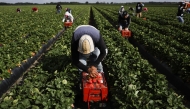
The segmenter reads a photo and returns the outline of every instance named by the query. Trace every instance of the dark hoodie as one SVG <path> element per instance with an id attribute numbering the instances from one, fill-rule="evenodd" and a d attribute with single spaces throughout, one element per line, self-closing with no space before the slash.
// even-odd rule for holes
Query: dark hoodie
<path id="1" fill-rule="evenodd" d="M 127 18 L 123 17 L 128 14 L 125 10 L 122 15 L 123 16 L 119 16 L 118 23 L 122 25 L 123 25 L 124 28 L 129 28 L 129 26 L 131 22 L 131 16 L 130 18 L 129 14 Z"/>
<path id="2" fill-rule="evenodd" d="M 137 3 L 136 8 L 136 13 L 138 13 L 142 12 L 142 7 L 143 7 L 142 3 L 138 2 L 140 3 Z"/>
<path id="3" fill-rule="evenodd" d="M 58 10 L 62 9 L 62 6 L 59 4 L 57 4 L 56 9 Z"/>

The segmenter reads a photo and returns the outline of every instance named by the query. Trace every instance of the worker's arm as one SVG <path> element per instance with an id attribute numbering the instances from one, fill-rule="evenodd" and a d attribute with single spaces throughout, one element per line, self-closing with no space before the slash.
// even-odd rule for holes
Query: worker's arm
<path id="1" fill-rule="evenodd" d="M 62 21 L 63 22 L 65 22 L 65 14 Z"/>
<path id="2" fill-rule="evenodd" d="M 121 15 L 119 15 L 118 19 L 118 23 L 121 23 L 122 19 Z"/>
<path id="3" fill-rule="evenodd" d="M 132 17 L 128 16 L 127 21 L 127 28 L 129 28 L 131 22 L 131 18 Z"/>

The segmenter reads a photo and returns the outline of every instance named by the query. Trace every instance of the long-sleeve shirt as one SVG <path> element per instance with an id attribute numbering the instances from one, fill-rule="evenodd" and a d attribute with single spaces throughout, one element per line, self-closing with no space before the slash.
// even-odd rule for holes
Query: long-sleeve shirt
<path id="1" fill-rule="evenodd" d="M 124 28 L 129 28 L 131 21 L 131 17 L 129 15 L 126 19 L 124 16 L 119 16 L 118 23 L 124 26 L 126 27 Z"/>
<path id="2" fill-rule="evenodd" d="M 77 27 L 73 33 L 71 44 L 71 53 L 72 63 L 82 70 L 87 72 L 88 68 L 89 67 L 83 64 L 79 61 L 79 56 L 78 47 L 79 41 L 82 35 L 86 34 L 90 36 L 91 36 L 92 39 L 94 43 L 94 47 L 96 47 L 100 50 L 100 54 L 95 62 L 90 65 L 92 65 L 96 67 L 97 67 L 100 62 L 105 58 L 107 53 L 106 50 L 107 50 L 106 45 L 101 35 L 99 30 L 92 26 L 88 25 L 84 25 Z"/>
<path id="3" fill-rule="evenodd" d="M 62 9 L 62 6 L 58 4 L 56 7 L 57 11 L 58 10 Z"/>
<path id="4" fill-rule="evenodd" d="M 178 9 L 177 16 L 179 16 L 183 17 L 183 12 L 185 8 L 183 6 L 179 6 Z"/>
<path id="5" fill-rule="evenodd" d="M 68 12 L 65 12 L 64 16 L 62 21 L 65 22 L 68 20 L 71 20 L 69 21 L 73 22 L 74 18 L 72 14 Z"/>
<path id="6" fill-rule="evenodd" d="M 136 8 L 136 13 L 138 13 L 142 12 L 142 7 L 145 5 L 141 3 L 137 3 Z"/>

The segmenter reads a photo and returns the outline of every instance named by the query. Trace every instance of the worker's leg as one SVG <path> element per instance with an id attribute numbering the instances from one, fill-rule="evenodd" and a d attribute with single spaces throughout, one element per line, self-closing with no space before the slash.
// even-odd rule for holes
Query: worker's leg
<path id="1" fill-rule="evenodd" d="M 178 21 L 182 23 L 184 23 L 184 21 L 183 17 L 179 16 L 177 16 Z"/>
<path id="2" fill-rule="evenodd" d="M 142 16 L 142 12 L 139 13 L 141 19 Z"/>
<path id="3" fill-rule="evenodd" d="M 180 17 L 180 22 L 183 23 L 184 23 L 184 21 L 183 17 Z"/>
<path id="4" fill-rule="evenodd" d="M 139 17 L 139 13 L 136 13 L 137 19 Z"/>
<path id="5" fill-rule="evenodd" d="M 58 8 L 57 13 L 61 13 L 61 10 L 59 9 Z"/>

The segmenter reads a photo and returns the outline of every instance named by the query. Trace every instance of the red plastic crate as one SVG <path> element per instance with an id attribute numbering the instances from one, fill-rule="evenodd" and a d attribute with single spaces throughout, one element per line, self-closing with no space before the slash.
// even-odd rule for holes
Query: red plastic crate
<path id="1" fill-rule="evenodd" d="M 100 101 L 107 101 L 108 99 L 108 90 L 107 83 L 106 81 L 103 73 L 98 73 L 101 74 L 103 81 L 103 83 L 101 83 L 97 81 L 96 82 L 94 81 L 93 83 L 89 83 L 86 78 L 86 77 L 88 74 L 89 73 L 83 72 L 83 77 L 82 81 L 83 87 L 83 100 L 84 102 L 95 101 L 93 102 Z"/>
<path id="2" fill-rule="evenodd" d="M 187 3 L 187 8 L 190 8 L 190 3 Z"/>
<path id="3" fill-rule="evenodd" d="M 122 32 L 121 32 L 123 37 L 126 38 L 132 37 L 131 36 L 131 31 L 129 30 L 122 30 Z"/>
<path id="4" fill-rule="evenodd" d="M 64 26 L 67 27 L 71 27 L 72 26 L 72 22 L 64 22 Z"/>
<path id="5" fill-rule="evenodd" d="M 143 20 L 146 20 L 146 18 L 143 18 Z"/>

